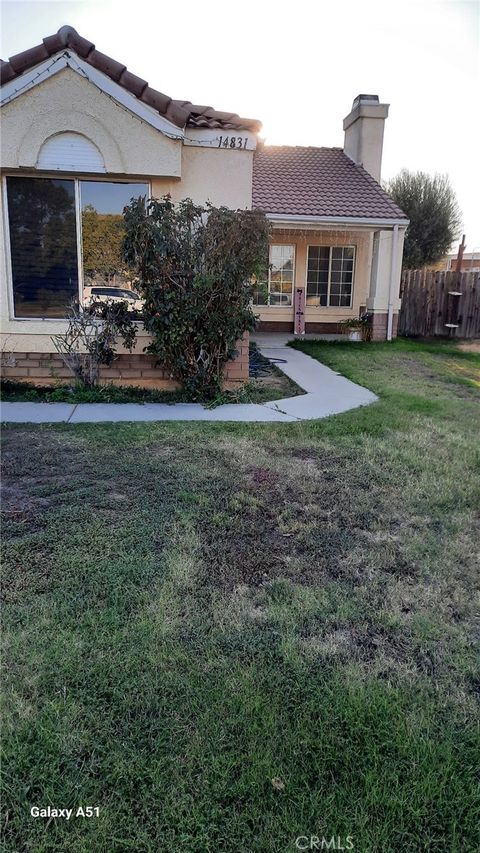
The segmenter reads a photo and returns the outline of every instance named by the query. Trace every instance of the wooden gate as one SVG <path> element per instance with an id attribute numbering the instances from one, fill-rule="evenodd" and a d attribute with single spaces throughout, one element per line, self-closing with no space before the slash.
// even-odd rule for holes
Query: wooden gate
<path id="1" fill-rule="evenodd" d="M 462 338 L 480 338 L 480 272 L 470 272 L 410 270 L 403 273 L 401 287 L 401 296 L 402 302 L 399 316 L 398 333 L 402 335 L 427 337 L 436 336 L 446 336 Z"/>

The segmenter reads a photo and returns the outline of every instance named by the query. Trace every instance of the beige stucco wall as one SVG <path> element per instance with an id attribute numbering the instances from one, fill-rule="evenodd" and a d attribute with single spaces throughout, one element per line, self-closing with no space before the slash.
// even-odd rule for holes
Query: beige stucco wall
<path id="1" fill-rule="evenodd" d="M 167 137 L 119 105 L 88 81 L 69 68 L 65 68 L 51 78 L 31 89 L 4 106 L 1 111 L 1 163 L 3 169 L 35 168 L 41 146 L 52 135 L 67 131 L 81 133 L 91 140 L 100 150 L 104 158 L 107 172 L 112 174 L 147 176 L 158 175 L 181 176 L 181 142 Z"/>
<path id="2" fill-rule="evenodd" d="M 226 206 L 233 209 L 251 208 L 252 194 L 253 150 L 228 150 L 187 146 L 182 147 L 182 181 L 159 179 L 152 180 L 152 195 L 157 198 L 170 193 L 174 202 L 189 197 L 196 203 L 203 204 L 208 201 L 217 206 Z"/>
<path id="3" fill-rule="evenodd" d="M 388 104 L 379 104 L 361 103 L 355 107 L 345 119 L 343 124 L 345 132 L 344 143 L 344 151 L 354 162 L 362 166 L 380 183 L 381 177 L 381 169 L 385 120 L 388 116 L 389 108 Z"/>
<path id="4" fill-rule="evenodd" d="M 51 321 L 44 321 L 45 329 L 39 329 L 41 321 L 17 320 L 13 329 L 9 330 L 5 329 L 2 335 L 2 352 L 3 358 L 11 354 L 27 352 L 50 353 L 56 351 L 52 342 L 52 336 L 65 332 L 67 327 L 66 322 L 61 320 Z M 141 354 L 144 347 L 150 343 L 151 337 L 147 335 L 139 323 L 135 352 Z M 117 353 L 124 354 L 128 352 L 120 343 L 117 348 Z M 30 322 L 35 323 L 35 329 L 30 329 Z"/>
<path id="5" fill-rule="evenodd" d="M 275 230 L 271 239 L 273 244 L 281 243 L 295 246 L 294 288 L 306 288 L 306 283 L 308 246 L 352 246 L 356 247 L 353 287 L 352 308 L 305 306 L 305 323 L 337 323 L 349 318 L 358 316 L 360 306 L 365 306 L 369 292 L 372 254 L 373 231 L 344 229 L 340 230 Z M 290 307 L 276 306 L 255 306 L 255 312 L 261 321 L 294 322 L 294 305 Z"/>
<path id="6" fill-rule="evenodd" d="M 344 149 L 346 154 L 356 163 L 363 166 L 379 183 L 381 179 L 381 169 L 383 148 L 384 120 L 372 118 L 367 120 L 360 119 L 346 131 Z"/>

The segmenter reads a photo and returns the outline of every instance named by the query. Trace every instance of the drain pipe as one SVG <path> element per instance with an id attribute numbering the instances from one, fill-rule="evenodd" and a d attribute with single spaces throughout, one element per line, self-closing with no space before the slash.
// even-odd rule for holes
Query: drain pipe
<path id="1" fill-rule="evenodd" d="M 399 226 L 394 224 L 393 230 L 392 243 L 391 266 L 389 288 L 388 315 L 387 316 L 387 341 L 391 341 L 393 336 L 393 313 L 394 293 L 396 282 L 396 274 L 398 250 L 398 232 Z"/>

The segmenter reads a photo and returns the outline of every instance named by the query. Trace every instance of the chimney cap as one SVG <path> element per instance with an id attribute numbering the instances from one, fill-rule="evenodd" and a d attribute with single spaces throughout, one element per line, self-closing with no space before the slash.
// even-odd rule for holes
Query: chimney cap
<path id="1" fill-rule="evenodd" d="M 360 94 L 354 100 L 351 111 L 345 118 L 343 122 L 343 127 L 344 131 L 360 118 L 385 119 L 388 117 L 389 105 L 380 103 L 378 95 L 364 94 Z"/>
<path id="2" fill-rule="evenodd" d="M 360 94 L 355 97 L 353 102 L 352 109 L 353 110 L 362 103 L 379 104 L 379 96 L 374 94 Z"/>

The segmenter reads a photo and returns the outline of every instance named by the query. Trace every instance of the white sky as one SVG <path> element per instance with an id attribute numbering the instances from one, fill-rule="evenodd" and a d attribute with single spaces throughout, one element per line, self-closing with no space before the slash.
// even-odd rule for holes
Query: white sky
<path id="1" fill-rule="evenodd" d="M 309 0 L 170 0 L 17 0 L 3 0 L 1 7 L 1 54 L 4 59 L 36 44 L 67 22 L 95 44 L 99 50 L 126 64 L 128 68 L 168 95 L 262 120 L 266 143 L 330 146 L 343 146 L 342 122 L 358 92 L 375 93 L 391 106 L 386 126 L 382 178 L 389 179 L 401 169 L 448 172 L 462 210 L 468 250 L 480 249 L 480 182 L 479 178 L 480 134 L 480 0 Z"/>

